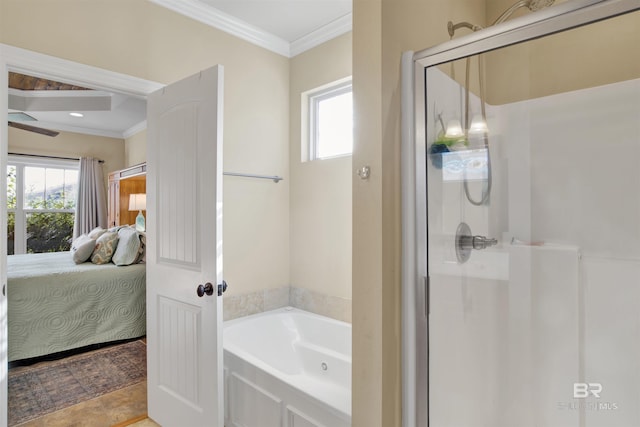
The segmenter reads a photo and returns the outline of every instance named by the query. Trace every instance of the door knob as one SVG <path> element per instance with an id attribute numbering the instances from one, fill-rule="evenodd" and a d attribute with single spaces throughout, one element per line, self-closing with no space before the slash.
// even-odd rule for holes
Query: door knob
<path id="1" fill-rule="evenodd" d="M 226 281 L 223 280 L 221 284 L 218 285 L 218 296 L 220 296 L 227 290 L 228 286 L 226 282 Z"/>
<path id="2" fill-rule="evenodd" d="M 197 295 L 202 298 L 205 294 L 209 296 L 211 296 L 212 295 L 214 291 L 213 286 L 211 283 L 208 282 L 204 285 L 200 284 L 197 288 Z"/>

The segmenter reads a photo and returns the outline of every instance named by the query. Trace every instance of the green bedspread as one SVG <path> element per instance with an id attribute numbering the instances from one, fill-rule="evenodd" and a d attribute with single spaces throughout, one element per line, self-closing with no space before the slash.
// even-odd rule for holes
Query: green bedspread
<path id="1" fill-rule="evenodd" d="M 94 344 L 139 337 L 146 334 L 146 298 L 145 265 L 141 264 L 120 267 L 113 264 L 97 265 L 88 262 L 76 266 L 69 252 L 8 256 L 8 351 L 9 361 L 35 357 Z"/>

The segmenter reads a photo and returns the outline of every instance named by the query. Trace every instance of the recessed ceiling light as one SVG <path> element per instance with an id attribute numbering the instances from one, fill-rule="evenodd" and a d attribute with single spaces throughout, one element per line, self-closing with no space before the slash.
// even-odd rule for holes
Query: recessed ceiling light
<path id="1" fill-rule="evenodd" d="M 76 112 L 73 112 L 69 113 L 71 116 L 76 117 L 81 117 L 85 116 L 81 113 Z"/>

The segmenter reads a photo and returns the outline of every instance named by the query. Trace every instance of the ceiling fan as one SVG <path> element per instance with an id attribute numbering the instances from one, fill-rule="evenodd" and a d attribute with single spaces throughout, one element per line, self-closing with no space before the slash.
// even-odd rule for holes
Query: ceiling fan
<path id="1" fill-rule="evenodd" d="M 8 126 L 15 128 L 40 134 L 52 137 L 58 136 L 59 132 L 47 129 L 34 126 L 24 123 L 25 122 L 32 122 L 37 121 L 37 119 L 23 112 L 8 112 Z"/>

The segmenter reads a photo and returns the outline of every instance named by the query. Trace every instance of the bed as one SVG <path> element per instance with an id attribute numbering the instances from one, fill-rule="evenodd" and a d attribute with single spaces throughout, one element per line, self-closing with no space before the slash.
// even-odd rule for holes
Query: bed
<path id="1" fill-rule="evenodd" d="M 146 332 L 146 295 L 145 264 L 136 264 L 125 266 L 117 266 L 111 263 L 100 265 L 89 262 L 75 264 L 69 252 L 47 253 L 8 256 L 8 282 L 7 286 L 8 306 L 8 356 L 10 361 L 36 357 L 96 344 L 144 336 Z"/>

